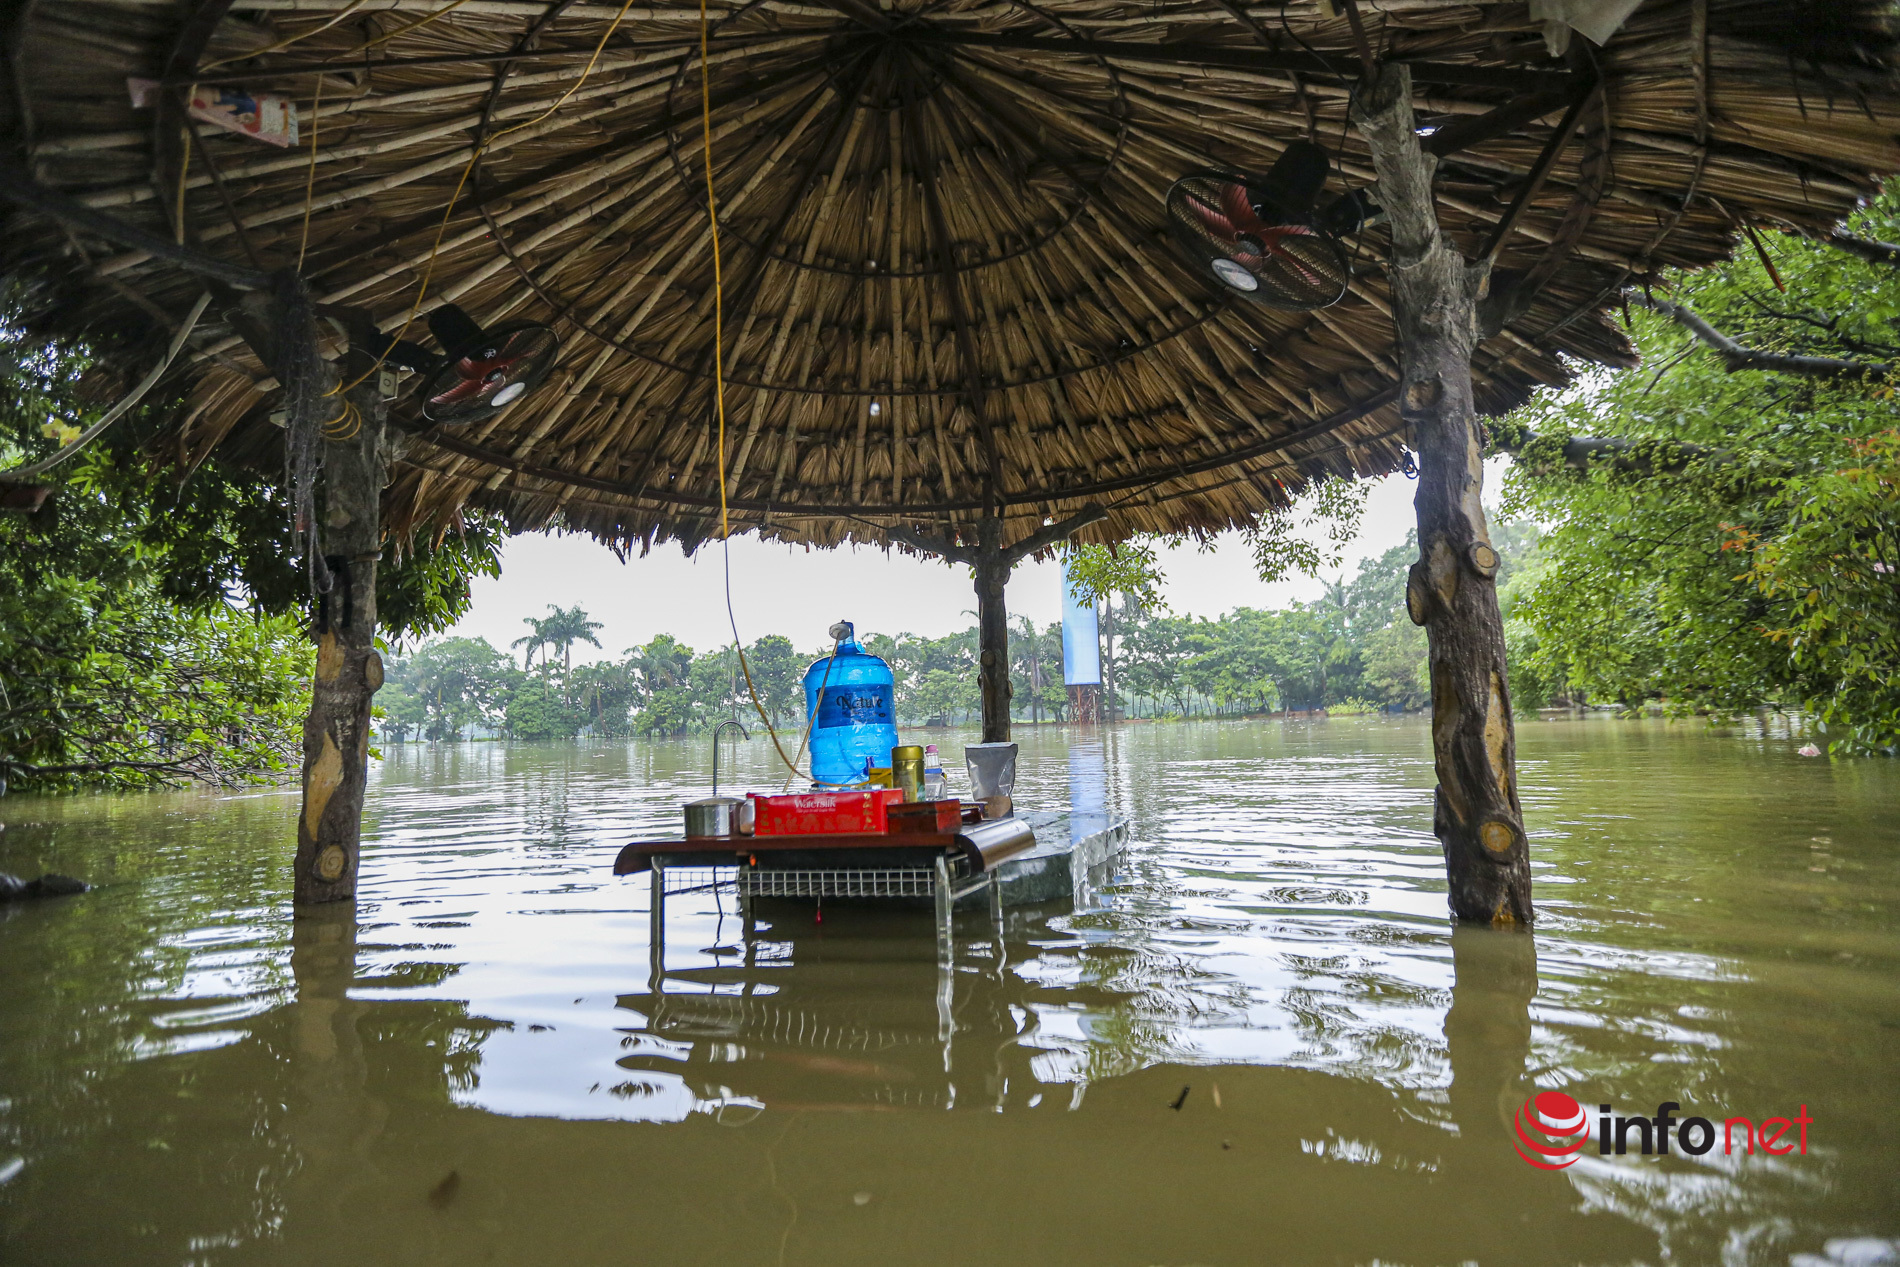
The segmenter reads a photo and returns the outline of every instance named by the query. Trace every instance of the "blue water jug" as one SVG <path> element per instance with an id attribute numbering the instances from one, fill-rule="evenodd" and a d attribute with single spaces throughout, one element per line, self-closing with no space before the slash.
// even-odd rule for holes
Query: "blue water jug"
<path id="1" fill-rule="evenodd" d="M 857 642 L 851 622 L 841 622 L 831 630 L 837 645 L 835 655 L 816 660 L 804 675 L 807 715 L 813 718 L 810 741 L 812 779 L 819 783 L 851 785 L 864 782 L 867 766 L 888 766 L 892 748 L 898 744 L 893 695 L 894 678 L 885 660 L 870 654 Z"/>

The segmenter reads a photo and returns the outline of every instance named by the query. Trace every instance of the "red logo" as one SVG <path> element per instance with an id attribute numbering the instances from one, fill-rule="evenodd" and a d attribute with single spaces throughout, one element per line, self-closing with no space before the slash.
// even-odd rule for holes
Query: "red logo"
<path id="1" fill-rule="evenodd" d="M 1517 1151 L 1527 1163 L 1542 1170 L 1560 1170 L 1572 1164 L 1590 1136 L 1588 1115 L 1579 1102 L 1569 1095 L 1558 1091 L 1542 1091 L 1523 1103 L 1514 1118 Z"/>

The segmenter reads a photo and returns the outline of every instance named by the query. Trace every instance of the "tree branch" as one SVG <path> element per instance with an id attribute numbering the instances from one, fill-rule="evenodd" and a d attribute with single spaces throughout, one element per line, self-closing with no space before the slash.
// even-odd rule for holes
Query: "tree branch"
<path id="1" fill-rule="evenodd" d="M 1089 505 L 1076 514 L 1055 524 L 1048 525 L 1003 551 L 1004 562 L 1011 567 L 1024 558 L 1067 538 L 1082 528 L 1106 518 L 1108 512 L 1099 505 Z"/>
<path id="2" fill-rule="evenodd" d="M 1780 353 L 1749 348 L 1717 330 L 1687 306 L 1657 297 L 1638 288 L 1627 288 L 1623 297 L 1630 303 L 1650 309 L 1675 321 L 1721 355 L 1729 372 L 1750 370 L 1785 373 L 1809 377 L 1833 379 L 1884 379 L 1900 371 L 1900 365 L 1893 362 L 1865 361 Z"/>
<path id="3" fill-rule="evenodd" d="M 1005 567 L 1012 568 L 1024 558 L 1067 538 L 1082 528 L 1106 518 L 1108 511 L 1101 506 L 1092 504 L 1064 520 L 1044 527 L 1013 545 L 998 551 L 998 557 Z M 983 548 L 963 545 L 946 536 L 899 526 L 880 526 L 887 537 L 917 550 L 972 567 L 977 567 L 984 553 Z"/>
<path id="4" fill-rule="evenodd" d="M 1872 263 L 1900 269 L 1900 245 L 1858 235 L 1843 228 L 1836 228 L 1826 238 L 1817 238 Z"/>
<path id="5" fill-rule="evenodd" d="M 0 756 L 0 767 L 18 773 L 37 776 L 46 776 L 83 773 L 100 773 L 123 769 L 168 773 L 183 776 L 190 774 L 193 757 L 187 757 L 169 761 L 108 760 L 55 765 L 37 765 L 7 757 Z"/>
<path id="6" fill-rule="evenodd" d="M 1644 475 L 1657 474 L 1679 474 L 1697 461 L 1723 465 L 1737 460 L 1731 450 L 1687 442 L 1658 439 L 1631 439 L 1623 437 L 1571 437 L 1561 449 L 1562 465 L 1579 472 L 1587 472 L 1594 466 L 1608 465 L 1618 472 Z M 1524 431 L 1514 435 L 1498 435 L 1491 446 L 1494 451 L 1507 453 L 1516 458 L 1542 438 L 1535 433 Z M 1539 473 L 1549 473 L 1549 467 L 1532 467 Z"/>
<path id="7" fill-rule="evenodd" d="M 959 544 L 947 536 L 923 532 L 898 526 L 880 526 L 887 537 L 918 550 L 944 559 L 950 562 L 976 566 L 977 550 Z"/>

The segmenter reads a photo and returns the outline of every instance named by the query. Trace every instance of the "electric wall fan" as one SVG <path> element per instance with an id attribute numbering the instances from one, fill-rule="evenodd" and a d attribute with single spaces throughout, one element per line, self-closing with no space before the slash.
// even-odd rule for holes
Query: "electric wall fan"
<path id="1" fill-rule="evenodd" d="M 430 314 L 427 324 L 445 354 L 439 357 L 413 342 L 393 342 L 386 358 L 425 375 L 421 395 L 423 417 L 439 425 L 462 425 L 488 418 L 508 407 L 540 385 L 554 366 L 559 350 L 559 338 L 549 326 L 530 322 L 511 323 L 486 331 L 460 307 L 447 303 Z"/>
<path id="2" fill-rule="evenodd" d="M 1225 287 L 1267 306 L 1306 311 L 1333 305 L 1343 297 L 1352 273 L 1337 239 L 1358 230 L 1377 211 L 1363 190 L 1350 192 L 1319 209 L 1316 205 L 1331 165 L 1326 150 L 1309 142 L 1293 142 L 1261 181 L 1221 171 L 1186 175 L 1171 186 L 1166 201 L 1169 222 L 1181 247 Z"/>

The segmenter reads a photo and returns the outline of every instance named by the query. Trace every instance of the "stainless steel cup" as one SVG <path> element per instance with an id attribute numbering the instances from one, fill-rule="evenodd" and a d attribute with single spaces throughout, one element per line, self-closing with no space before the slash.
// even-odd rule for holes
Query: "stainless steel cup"
<path id="1" fill-rule="evenodd" d="M 691 837 L 729 837 L 739 834 L 739 810 L 743 803 L 739 798 L 718 796 L 688 802 L 684 807 L 686 836 Z"/>

